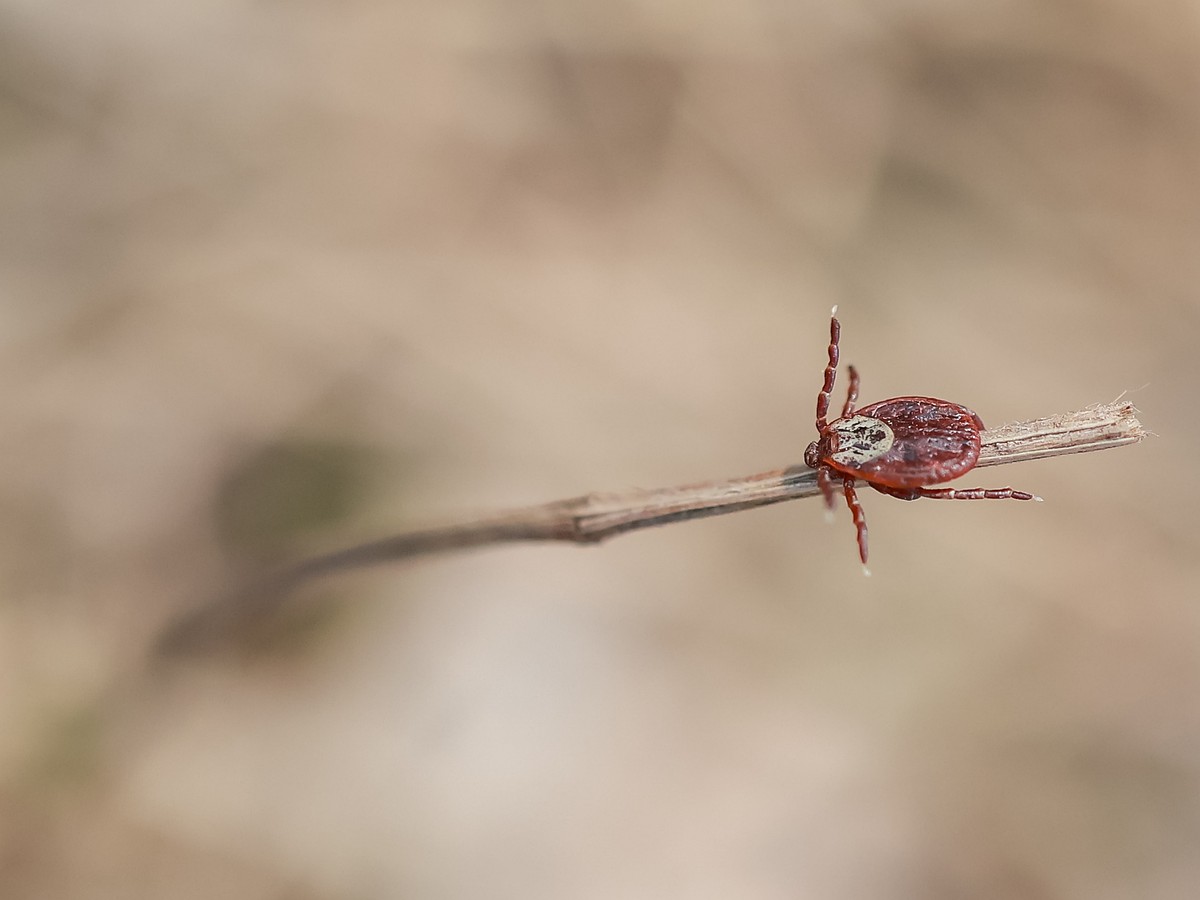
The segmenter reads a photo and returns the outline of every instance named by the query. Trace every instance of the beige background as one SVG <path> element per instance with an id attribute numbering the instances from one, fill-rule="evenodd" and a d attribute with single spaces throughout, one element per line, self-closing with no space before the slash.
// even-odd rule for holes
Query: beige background
<path id="1" fill-rule="evenodd" d="M 0 895 L 6 898 L 1186 898 L 1200 885 L 1200 430 L 1196 399 L 1200 369 L 1200 11 L 1187 2 L 506 3 L 1 0 L 0 34 Z M 608 490 L 733 476 L 798 462 L 811 433 L 831 304 L 842 304 L 845 358 L 862 368 L 865 401 L 914 392 L 966 402 L 993 424 L 1078 408 L 1129 391 L 1156 437 L 1130 449 L 983 471 L 963 484 L 1031 489 L 1047 503 L 906 504 L 869 492 L 874 578 L 862 578 L 845 510 L 827 527 L 814 500 L 622 537 L 598 548 L 507 548 L 336 578 L 298 598 L 299 615 L 251 641 L 161 668 L 145 662 L 153 636 L 181 610 L 260 565 L 462 513 Z"/>

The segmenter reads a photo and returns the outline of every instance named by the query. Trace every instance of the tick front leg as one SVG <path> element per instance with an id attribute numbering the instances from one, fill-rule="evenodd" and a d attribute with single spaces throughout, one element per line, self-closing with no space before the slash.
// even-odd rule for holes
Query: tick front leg
<path id="1" fill-rule="evenodd" d="M 832 393 L 835 384 L 836 372 L 839 359 L 840 324 L 836 316 L 837 307 L 835 305 L 831 313 L 830 340 L 828 347 L 828 363 L 825 369 L 823 385 L 818 395 L 816 405 L 816 427 L 819 432 L 823 432 L 827 425 L 827 416 Z"/>
<path id="2" fill-rule="evenodd" d="M 860 381 L 858 372 L 854 366 L 848 366 L 849 380 L 849 384 L 847 396 L 842 413 L 842 418 L 848 418 L 852 416 L 854 412 L 856 402 L 858 398 Z"/>
<path id="3" fill-rule="evenodd" d="M 826 506 L 828 511 L 827 515 L 829 520 L 832 521 L 832 516 L 831 514 L 834 509 L 835 503 L 833 480 L 830 467 L 822 465 L 817 468 L 817 482 L 825 501 Z"/>
<path id="4" fill-rule="evenodd" d="M 865 574 L 870 574 L 866 567 L 868 556 L 868 535 L 865 515 L 855 488 L 855 479 L 847 477 L 843 479 L 844 495 L 857 531 L 857 539 L 861 561 L 863 565 Z"/>
<path id="5" fill-rule="evenodd" d="M 1027 492 L 1015 490 L 1010 487 L 995 489 L 972 488 L 968 489 L 938 488 L 928 488 L 922 487 L 907 489 L 894 488 L 872 484 L 880 492 L 905 500 L 914 500 L 920 498 L 951 500 L 1010 499 L 1023 500 L 1039 500 L 1043 499 Z"/>

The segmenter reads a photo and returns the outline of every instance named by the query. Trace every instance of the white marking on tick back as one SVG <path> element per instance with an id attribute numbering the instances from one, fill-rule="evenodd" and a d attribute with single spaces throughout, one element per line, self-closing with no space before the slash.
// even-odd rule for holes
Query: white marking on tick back
<path id="1" fill-rule="evenodd" d="M 883 455 L 892 447 L 895 441 L 894 432 L 885 421 L 867 416 L 856 415 L 846 419 L 829 423 L 834 438 L 830 457 L 835 463 L 849 467 L 857 466 Z"/>

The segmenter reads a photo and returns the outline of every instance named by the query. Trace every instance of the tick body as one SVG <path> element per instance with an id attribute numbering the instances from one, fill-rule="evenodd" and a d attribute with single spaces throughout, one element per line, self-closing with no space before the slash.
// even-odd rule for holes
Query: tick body
<path id="1" fill-rule="evenodd" d="M 983 421 L 971 409 L 945 400 L 910 395 L 882 401 L 855 411 L 860 379 L 853 365 L 848 367 L 850 382 L 841 417 L 828 422 L 828 413 L 839 360 L 840 325 L 835 310 L 831 320 L 829 359 L 816 405 L 817 439 L 806 448 L 804 462 L 817 470 L 818 482 L 829 510 L 834 508 L 835 483 L 839 481 L 857 531 L 859 554 L 865 569 L 868 557 L 867 528 L 863 510 L 857 496 L 856 483 L 862 481 L 881 492 L 903 499 L 1040 499 L 1029 493 L 1010 489 L 958 489 L 929 487 L 956 478 L 972 469 L 979 459 Z"/>

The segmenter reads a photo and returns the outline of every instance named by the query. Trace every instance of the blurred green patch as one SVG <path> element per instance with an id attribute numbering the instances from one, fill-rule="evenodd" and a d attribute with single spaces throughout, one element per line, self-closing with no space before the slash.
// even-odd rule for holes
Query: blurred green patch
<path id="1" fill-rule="evenodd" d="M 104 730 L 104 719 L 100 710 L 92 703 L 65 711 L 48 721 L 41 740 L 32 757 L 26 773 L 27 781 L 41 789 L 70 789 L 87 783 L 99 768 Z"/>
<path id="2" fill-rule="evenodd" d="M 296 553 L 306 539 L 346 520 L 361 508 L 369 494 L 369 482 L 381 463 L 376 454 L 359 445 L 304 439 L 282 441 L 263 446 L 230 471 L 216 494 L 215 515 L 218 538 L 229 553 L 269 560 Z"/>

